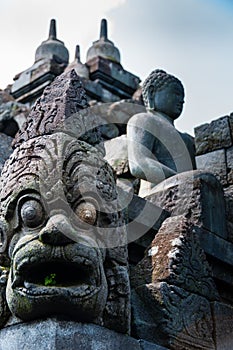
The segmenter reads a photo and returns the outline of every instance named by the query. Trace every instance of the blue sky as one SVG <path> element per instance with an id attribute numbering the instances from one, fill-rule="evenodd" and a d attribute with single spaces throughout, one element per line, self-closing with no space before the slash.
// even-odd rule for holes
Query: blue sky
<path id="1" fill-rule="evenodd" d="M 0 66 L 0 87 L 4 88 L 7 84 L 12 82 L 14 75 L 31 66 L 34 61 L 35 50 L 48 35 L 48 25 L 51 18 L 57 18 L 57 30 L 59 39 L 63 40 L 70 53 L 70 58 L 72 62 L 76 43 L 81 45 L 81 60 L 85 62 L 86 51 L 93 41 L 97 39 L 99 34 L 99 26 L 101 18 L 107 18 L 109 25 L 109 37 L 120 50 L 124 68 L 139 76 L 143 81 L 154 68 L 162 68 L 178 77 L 183 82 L 186 94 L 184 111 L 176 124 L 179 130 L 193 133 L 194 127 L 233 112 L 233 4 L 232 0 L 98 0 L 68 0 L 64 1 L 56 0 L 0 0 L 0 41 L 1 45 Z"/>

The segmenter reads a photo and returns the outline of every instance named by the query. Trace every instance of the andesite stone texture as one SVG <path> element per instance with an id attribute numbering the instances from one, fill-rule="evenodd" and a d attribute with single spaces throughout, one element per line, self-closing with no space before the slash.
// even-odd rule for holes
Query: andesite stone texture
<path id="1" fill-rule="evenodd" d="M 208 153 L 197 156 L 196 159 L 197 168 L 203 170 L 208 170 L 214 174 L 218 179 L 221 183 L 222 185 L 226 185 L 227 183 L 227 170 L 226 153 L 224 149 L 220 149 Z"/>
<path id="2" fill-rule="evenodd" d="M 122 135 L 111 140 L 105 142 L 105 151 L 106 153 L 105 158 L 108 162 L 111 165 L 118 176 L 120 175 L 129 174 L 128 154 L 127 145 L 127 139 L 126 135 Z"/>
<path id="3" fill-rule="evenodd" d="M 224 195 L 226 207 L 226 215 L 228 235 L 228 239 L 233 243 L 233 187 L 232 185 L 224 189 Z"/>
<path id="4" fill-rule="evenodd" d="M 46 89 L 29 115 L 27 123 L 18 134 L 14 142 L 14 152 L 4 166 L 1 182 L 1 205 L 0 226 L 2 243 L 0 247 L 0 324 L 3 328 L 0 332 L 0 348 L 4 350 L 25 349 L 52 349 L 139 350 L 230 349 L 232 345 L 233 263 L 232 137 L 233 116 L 228 116 L 196 129 L 198 154 L 197 165 L 205 170 L 184 172 L 170 177 L 153 188 L 148 197 L 142 198 L 137 195 L 138 180 L 130 175 L 124 125 L 136 113 L 144 113 L 144 107 L 126 100 L 104 105 L 92 101 L 89 106 L 84 87 L 91 83 L 92 96 L 102 96 L 105 88 L 105 100 L 132 93 L 133 77 L 123 73 L 121 65 L 104 57 L 95 57 L 90 62 L 91 77 L 100 83 L 79 79 L 73 69 L 59 77 Z M 192 138 L 185 134 L 181 137 L 192 155 L 193 145 Z M 112 166 L 114 170 L 104 161 L 103 137 L 105 141 L 106 159 Z M 162 133 L 170 140 L 169 145 L 175 148 L 177 141 Z M 184 148 L 180 148 L 175 162 L 182 158 Z M 131 275 L 129 280 L 127 241 L 129 253 Z M 130 301 L 132 308 L 132 321 L 130 324 Z M 181 95 L 178 106 L 181 113 Z M 133 292 L 130 296 L 130 281 Z M 128 232 L 124 231 L 127 222 Z M 113 84 L 109 76 L 115 79 Z"/>
<path id="5" fill-rule="evenodd" d="M 151 307 L 148 310 L 150 317 L 144 323 L 144 327 L 141 329 L 141 323 L 133 319 L 134 323 L 135 333 L 140 336 L 151 341 L 157 342 L 172 349 L 215 349 L 213 334 L 214 330 L 214 324 L 211 312 L 211 301 L 217 301 L 219 297 L 213 278 L 211 274 L 211 270 L 200 244 L 198 236 L 193 226 L 185 216 L 175 216 L 165 220 L 158 233 L 155 237 L 143 260 L 134 268 L 133 275 L 131 279 L 134 290 L 140 297 L 141 303 Z M 140 311 L 134 306 L 133 316 L 144 318 Z M 153 332 L 150 331 L 154 328 Z"/>
<path id="6" fill-rule="evenodd" d="M 19 128 L 21 128 L 26 119 L 29 114 L 30 110 L 27 106 L 14 100 L 14 98 L 6 93 L 5 91 L 0 91 L 0 132 L 2 132 L 9 136 L 14 137 Z"/>
<path id="7" fill-rule="evenodd" d="M 89 73 L 88 69 L 86 65 L 81 63 L 80 56 L 80 48 L 78 44 L 76 47 L 75 54 L 75 56 L 74 61 L 69 64 L 66 68 L 64 72 L 71 71 L 69 70 L 75 69 L 76 72 L 79 77 L 82 78 L 88 79 L 89 77 Z"/>
<path id="8" fill-rule="evenodd" d="M 195 230 L 184 216 L 174 216 L 165 220 L 148 249 L 145 258 L 137 265 L 136 272 L 131 280 L 136 285 L 160 282 L 166 282 L 171 285 L 175 285 L 191 292 L 201 295 L 210 300 L 218 300 L 219 296 L 211 274 L 211 269 L 207 261 L 203 250 L 200 244 L 201 238 Z"/>
<path id="9" fill-rule="evenodd" d="M 25 141 L 31 138 L 54 133 L 58 131 L 64 131 L 74 136 L 79 139 L 86 141 L 90 144 L 94 145 L 100 143 L 100 134 L 96 128 L 99 125 L 94 116 L 89 116 L 89 111 L 85 91 L 81 82 L 74 70 L 72 70 L 61 75 L 49 86 L 45 89 L 42 95 L 32 109 L 24 126 L 17 135 L 14 141 L 15 147 Z"/>
<path id="10" fill-rule="evenodd" d="M 7 134 L 1 133 L 0 134 L 0 171 L 1 171 L 3 167 L 5 162 L 8 158 L 12 152 L 13 151 L 11 146 L 13 139 L 12 137 L 5 135 Z"/>
<path id="11" fill-rule="evenodd" d="M 226 161 L 227 177 L 227 181 L 228 185 L 229 185 L 233 184 L 233 147 L 231 147 L 226 150 Z"/>
<path id="12" fill-rule="evenodd" d="M 99 326 L 92 324 L 83 324 L 65 320 L 60 320 L 53 318 L 51 319 L 28 323 L 13 325 L 15 326 L 10 326 L 0 331 L 0 350 L 18 350 L 22 349 L 27 350 L 43 350 L 47 349 L 52 350 L 115 350 L 119 349 L 124 350 L 166 350 L 166 348 L 160 346 L 143 340 L 137 340 L 131 337 L 123 335 Z"/>
<path id="13" fill-rule="evenodd" d="M 95 147 L 98 133 L 87 127 L 95 123 L 95 119 L 83 120 L 80 114 L 86 104 L 85 92 L 74 70 L 60 76 L 45 91 L 32 110 L 27 122 L 15 139 L 14 151 L 5 164 L 2 172 L 0 197 L 1 201 L 0 223 L 2 243 L 0 249 L 1 276 L 0 281 L 0 326 L 4 327 L 10 314 L 25 322 L 53 315 L 61 315 L 78 322 L 90 322 L 127 335 L 130 331 L 130 290 L 128 268 L 127 239 L 124 212 L 119 210 L 115 180 L 110 166 L 103 158 L 103 153 Z M 82 140 L 88 140 L 89 144 Z"/>
<path id="14" fill-rule="evenodd" d="M 69 59 L 69 53 L 63 42 L 57 39 L 56 30 L 56 22 L 53 18 L 50 22 L 49 36 L 47 40 L 43 41 L 41 45 L 37 48 L 35 55 L 35 62 L 45 59 L 48 59 L 57 61 L 57 63 L 62 63 L 67 66 Z"/>
<path id="15" fill-rule="evenodd" d="M 228 116 L 225 116 L 213 121 L 209 124 L 204 124 L 195 128 L 195 136 L 196 154 L 199 155 L 218 150 L 219 149 L 230 147 L 232 146 L 232 132 L 231 127 Z"/>
<path id="16" fill-rule="evenodd" d="M 216 349 L 219 350 L 228 350 L 233 348 L 233 341 L 232 337 L 233 331 L 233 308 L 231 305 L 227 305 L 219 302 L 213 302 L 212 305 L 213 314 L 216 334 Z"/>
<path id="17" fill-rule="evenodd" d="M 223 238 L 227 238 L 226 222 L 221 218 L 225 218 L 225 206 L 223 190 L 219 181 L 215 177 L 214 175 L 205 171 L 197 170 L 182 173 L 165 180 L 164 182 L 156 186 L 146 198 L 148 200 L 154 204 L 168 211 L 172 216 L 183 215 L 187 215 L 190 219 L 192 223 L 209 231 Z"/>

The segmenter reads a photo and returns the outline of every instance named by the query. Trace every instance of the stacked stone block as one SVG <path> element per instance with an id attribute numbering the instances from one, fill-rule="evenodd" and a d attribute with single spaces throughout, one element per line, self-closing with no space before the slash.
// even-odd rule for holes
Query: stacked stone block
<path id="1" fill-rule="evenodd" d="M 228 235 L 228 240 L 233 243 L 233 112 L 229 116 L 225 116 L 213 121 L 209 124 L 205 124 L 195 128 L 196 160 L 197 168 L 207 170 L 213 173 L 219 180 L 223 186 L 224 192 L 226 211 L 226 219 Z"/>
<path id="2" fill-rule="evenodd" d="M 145 199 L 152 204 L 161 207 L 171 215 L 163 223 L 147 251 L 144 258 L 134 267 L 131 279 L 132 289 L 132 303 L 133 327 L 135 335 L 175 350 L 180 349 L 231 349 L 233 345 L 232 339 L 233 299 L 233 182 L 232 174 L 233 164 L 233 114 L 196 128 L 197 171 L 179 174 L 166 180 L 155 188 Z M 149 315 L 145 315 L 143 311 L 147 306 Z M 142 305 L 138 303 L 137 298 L 141 299 Z"/>
<path id="3" fill-rule="evenodd" d="M 197 168 L 200 169 L 208 170 L 213 173 L 220 180 L 221 184 L 225 187 L 233 184 L 233 113 L 229 116 L 225 116 L 213 121 L 209 124 L 204 124 L 195 128 L 196 159 Z"/>

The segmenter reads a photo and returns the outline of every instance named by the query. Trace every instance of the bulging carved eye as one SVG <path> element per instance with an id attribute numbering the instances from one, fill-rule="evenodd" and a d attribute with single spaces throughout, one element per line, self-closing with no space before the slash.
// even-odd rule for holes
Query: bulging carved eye
<path id="1" fill-rule="evenodd" d="M 79 219 L 86 223 L 90 225 L 94 225 L 96 221 L 97 217 L 97 213 L 96 208 L 93 203 L 87 202 L 82 202 L 77 206 L 75 210 L 75 214 L 79 217 Z"/>
<path id="2" fill-rule="evenodd" d="M 43 223 L 44 219 L 44 210 L 42 206 L 38 201 L 32 199 L 25 202 L 24 203 L 21 208 L 21 217 L 24 224 L 25 225 L 30 228 L 35 228 L 39 226 Z"/>

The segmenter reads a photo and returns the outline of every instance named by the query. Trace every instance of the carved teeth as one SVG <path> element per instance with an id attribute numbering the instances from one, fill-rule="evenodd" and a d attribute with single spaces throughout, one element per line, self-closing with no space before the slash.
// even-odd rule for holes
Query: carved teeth
<path id="1" fill-rule="evenodd" d="M 19 290 L 20 292 L 27 293 L 27 289 L 22 287 L 20 287 Z"/>
<path id="2" fill-rule="evenodd" d="M 28 282 L 26 281 L 24 281 L 24 287 L 28 289 L 31 288 L 36 287 L 36 285 Z"/>
<path id="3" fill-rule="evenodd" d="M 93 286 L 87 285 L 79 286 L 81 287 L 64 288 L 52 286 L 53 287 L 47 287 L 34 285 L 28 282 L 24 282 L 24 287 L 22 287 L 22 286 L 18 288 L 19 292 L 33 296 L 52 295 L 60 294 L 61 293 L 65 293 L 67 296 L 67 292 L 71 297 L 79 298 L 86 297 L 91 294 L 95 292 L 100 289 Z"/>

